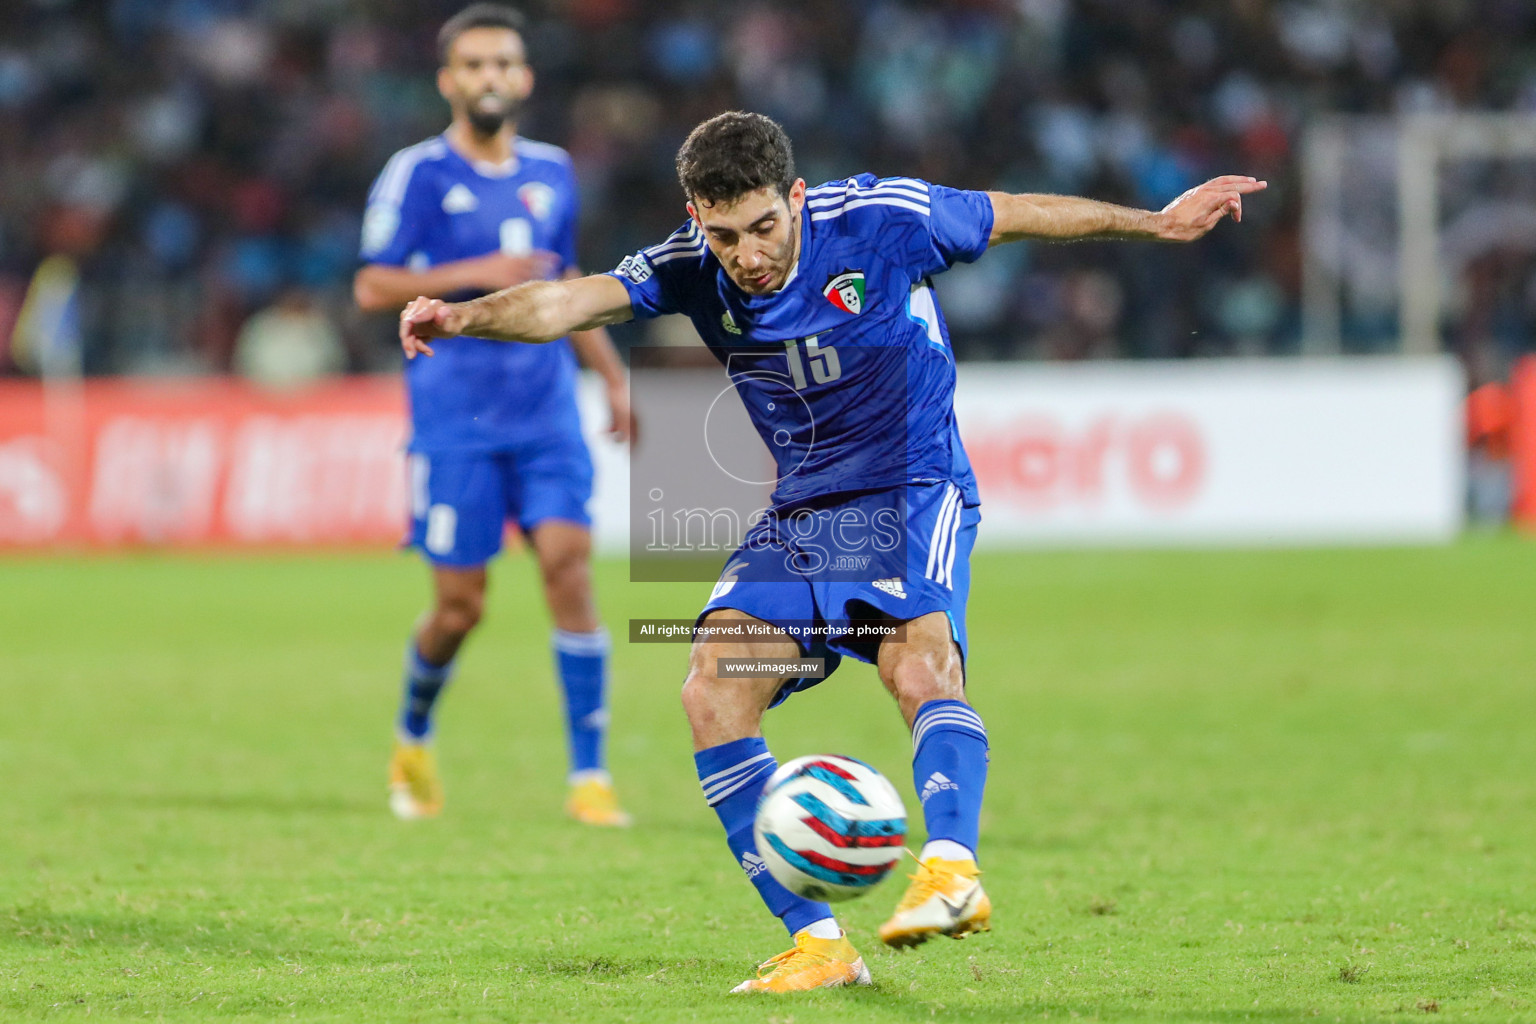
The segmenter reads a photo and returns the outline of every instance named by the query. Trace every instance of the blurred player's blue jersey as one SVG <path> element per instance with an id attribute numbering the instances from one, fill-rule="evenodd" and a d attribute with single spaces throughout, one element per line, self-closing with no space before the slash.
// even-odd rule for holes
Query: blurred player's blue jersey
<path id="1" fill-rule="evenodd" d="M 516 256 L 543 249 L 559 256 L 556 278 L 574 266 L 578 195 L 568 154 L 556 147 L 519 138 L 514 143 L 515 162 L 507 169 L 475 165 L 453 150 L 442 135 L 395 153 L 371 188 L 360 254 L 364 262 L 419 269 L 498 252 Z M 566 339 L 545 345 L 521 345 L 462 336 L 436 348 L 436 357 L 406 363 L 413 427 L 411 451 L 430 453 L 497 452 L 562 433 L 580 439 L 580 426 L 575 398 L 576 362 Z M 459 300 L 472 295 L 442 296 Z"/>
<path id="2" fill-rule="evenodd" d="M 930 279 L 955 263 L 975 260 L 987 249 L 993 218 L 991 203 L 985 193 L 961 191 L 909 178 L 878 179 L 867 174 L 810 188 L 801 217 L 801 251 L 788 281 L 776 294 L 749 296 L 732 282 L 691 220 L 662 243 L 627 258 L 611 273 L 627 287 L 636 317 L 685 313 L 731 376 L 754 425 L 777 462 L 778 484 L 772 499 L 778 508 L 832 496 L 923 483 L 953 482 L 969 507 L 979 504 L 974 476 L 961 443 L 953 411 L 955 369 L 947 330 Z"/>

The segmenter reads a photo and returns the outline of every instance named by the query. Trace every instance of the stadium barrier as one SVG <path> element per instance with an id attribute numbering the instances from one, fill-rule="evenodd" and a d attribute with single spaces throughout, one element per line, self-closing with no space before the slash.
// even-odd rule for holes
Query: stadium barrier
<path id="1" fill-rule="evenodd" d="M 1511 383 L 1514 411 L 1511 433 L 1511 460 L 1513 472 L 1513 514 L 1515 521 L 1527 529 L 1536 530 L 1536 356 L 1527 356 L 1519 360 L 1514 370 Z"/>
<path id="2" fill-rule="evenodd" d="M 955 407 L 985 500 L 981 542 L 986 545 L 1121 543 L 1182 544 L 1437 541 L 1453 537 L 1462 523 L 1464 484 L 1460 370 L 1449 358 L 1026 366 L 962 365 Z M 335 380 L 293 392 L 272 392 L 222 379 L 64 383 L 0 382 L 0 547 L 77 546 L 390 545 L 403 535 L 407 502 L 403 392 L 397 376 Z M 601 383 L 585 379 L 580 400 L 599 475 L 593 509 L 599 547 L 622 552 L 628 529 L 628 465 L 622 448 L 601 437 L 607 425 Z M 1526 369 L 1526 408 L 1536 408 L 1536 373 Z M 1536 502 L 1526 485 L 1526 515 Z"/>

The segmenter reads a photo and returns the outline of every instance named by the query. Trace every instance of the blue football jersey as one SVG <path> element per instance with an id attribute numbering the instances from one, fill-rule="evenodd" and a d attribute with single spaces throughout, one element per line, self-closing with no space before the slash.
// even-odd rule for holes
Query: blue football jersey
<path id="1" fill-rule="evenodd" d="M 737 287 L 708 248 L 702 232 L 690 221 L 662 243 L 626 258 L 612 274 L 626 285 L 636 317 L 685 313 L 730 375 L 756 429 L 777 461 L 778 483 L 772 499 L 777 508 L 801 504 L 826 496 L 924 482 L 953 481 L 971 506 L 979 503 L 974 476 L 958 433 L 953 408 L 955 368 L 947 330 L 930 279 L 958 261 L 970 262 L 986 251 L 994 217 L 985 193 L 957 190 L 909 178 L 877 179 L 868 173 L 809 189 L 801 218 L 801 251 L 788 280 L 775 294 L 753 297 Z"/>
<path id="2" fill-rule="evenodd" d="M 578 194 L 569 156 L 557 147 L 517 137 L 509 170 L 471 163 L 438 136 L 394 154 L 372 187 L 364 221 L 361 256 L 365 262 L 420 269 L 499 251 L 516 256 L 543 249 L 559 255 L 556 277 L 575 265 Z M 566 339 L 543 345 L 522 345 L 463 336 L 436 348 L 436 356 L 407 362 L 406 371 L 413 426 L 410 450 L 423 453 L 496 451 L 560 431 L 581 436 L 575 400 L 576 360 Z M 443 297 L 463 300 L 473 294 Z"/>

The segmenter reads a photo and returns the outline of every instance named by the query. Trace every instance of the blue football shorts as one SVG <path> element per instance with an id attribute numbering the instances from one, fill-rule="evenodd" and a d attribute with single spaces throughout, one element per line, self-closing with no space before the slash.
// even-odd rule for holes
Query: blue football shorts
<path id="1" fill-rule="evenodd" d="M 413 453 L 409 458 L 411 510 L 410 542 L 433 565 L 464 568 L 483 566 L 501 550 L 506 522 L 515 522 L 525 535 L 547 520 L 564 520 L 590 529 L 589 503 L 592 495 L 593 467 L 585 442 L 577 436 L 540 439 L 513 449 L 482 453 Z"/>
<path id="2" fill-rule="evenodd" d="M 964 658 L 968 649 L 965 612 L 970 580 L 969 561 L 981 517 L 979 507 L 965 505 L 961 490 L 952 483 L 938 481 L 867 493 L 805 509 L 792 513 L 767 517 L 754 524 L 729 560 L 697 622 L 715 610 L 735 609 L 785 629 L 799 643 L 804 657 L 825 658 L 825 676 L 830 676 L 845 655 L 873 664 L 880 641 L 860 637 L 855 625 L 890 619 L 905 621 L 938 611 L 948 616 L 952 636 Z M 771 704 L 778 705 L 792 693 L 814 686 L 820 679 L 787 679 Z"/>

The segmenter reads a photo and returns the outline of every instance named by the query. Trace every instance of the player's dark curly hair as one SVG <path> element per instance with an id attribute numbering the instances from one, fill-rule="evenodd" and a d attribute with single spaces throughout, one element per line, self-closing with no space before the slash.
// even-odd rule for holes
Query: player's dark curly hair
<path id="1" fill-rule="evenodd" d="M 676 164 L 681 186 L 690 200 L 701 200 L 710 204 L 731 200 L 766 186 L 775 187 L 786 199 L 796 177 L 791 143 L 781 126 L 765 115 L 731 110 L 704 121 L 692 131 L 678 152 Z"/>
<path id="2" fill-rule="evenodd" d="M 440 28 L 437 39 L 438 56 L 441 64 L 447 66 L 450 48 L 460 35 L 472 29 L 489 27 L 507 29 L 522 35 L 525 29 L 525 20 L 521 12 L 511 7 L 494 3 L 475 3 L 465 8 L 447 20 Z"/>

